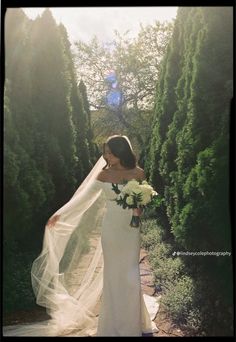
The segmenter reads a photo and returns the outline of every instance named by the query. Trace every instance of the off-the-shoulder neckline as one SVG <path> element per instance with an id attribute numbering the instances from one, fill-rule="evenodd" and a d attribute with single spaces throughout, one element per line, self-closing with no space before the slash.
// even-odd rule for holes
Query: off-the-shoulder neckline
<path id="1" fill-rule="evenodd" d="M 113 182 L 101 181 L 97 179 L 94 179 L 97 181 L 101 183 L 114 184 L 120 185 L 124 185 L 126 184 L 117 183 Z"/>

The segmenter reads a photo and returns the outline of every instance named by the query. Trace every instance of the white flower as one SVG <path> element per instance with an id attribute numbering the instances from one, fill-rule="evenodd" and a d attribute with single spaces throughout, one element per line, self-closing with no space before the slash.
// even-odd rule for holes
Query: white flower
<path id="1" fill-rule="evenodd" d="M 134 204 L 133 197 L 132 196 L 128 196 L 126 199 L 126 203 L 129 205 L 133 205 Z"/>
<path id="2" fill-rule="evenodd" d="M 131 195 L 132 193 L 136 193 L 137 194 L 141 192 L 141 190 L 139 182 L 135 180 L 131 180 L 123 187 L 122 192 L 123 193 L 125 193 Z"/>
<path id="3" fill-rule="evenodd" d="M 141 185 L 137 180 L 133 179 L 129 181 L 128 181 L 126 185 L 122 188 L 121 192 L 118 197 L 117 195 L 117 200 L 121 200 L 123 203 L 126 194 L 126 205 L 130 206 L 135 204 L 133 203 L 137 203 L 137 205 L 141 205 L 145 206 L 146 205 L 151 201 L 153 196 L 157 195 L 157 193 L 150 184 L 149 185 L 147 181 L 143 181 L 142 180 Z M 141 193 L 141 196 L 137 196 L 140 195 Z"/>
<path id="4" fill-rule="evenodd" d="M 149 185 L 147 181 L 145 180 L 143 180 L 142 183 L 142 185 Z"/>
<path id="5" fill-rule="evenodd" d="M 144 205 L 148 204 L 151 200 L 151 196 L 148 194 L 142 194 L 142 198 L 140 204 Z"/>

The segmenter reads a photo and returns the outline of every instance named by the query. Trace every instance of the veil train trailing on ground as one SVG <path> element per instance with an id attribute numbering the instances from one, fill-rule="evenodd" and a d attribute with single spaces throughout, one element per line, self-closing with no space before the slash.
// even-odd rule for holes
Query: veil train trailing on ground
<path id="1" fill-rule="evenodd" d="M 113 199 L 114 194 L 109 183 L 96 180 L 98 174 L 106 164 L 102 156 L 101 156 L 91 171 L 68 202 L 53 215 L 60 215 L 58 220 L 52 228 L 46 226 L 41 254 L 33 261 L 31 273 L 32 285 L 38 305 L 45 307 L 51 318 L 47 321 L 23 325 L 14 330 L 8 329 L 5 335 L 12 336 L 87 336 L 92 335 L 113 336 L 128 336 L 130 331 L 133 336 L 155 331 L 156 327 L 150 318 L 155 310 L 155 303 L 147 297 L 143 297 L 141 290 L 139 268 L 140 232 L 131 228 L 129 225 L 132 213 L 117 206 Z M 158 305 L 156 301 L 156 309 L 158 309 Z"/>

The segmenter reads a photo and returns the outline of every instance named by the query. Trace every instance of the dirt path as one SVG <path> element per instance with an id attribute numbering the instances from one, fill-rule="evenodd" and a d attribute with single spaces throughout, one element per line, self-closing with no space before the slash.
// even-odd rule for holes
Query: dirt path
<path id="1" fill-rule="evenodd" d="M 38 307 L 30 310 L 25 310 L 17 311 L 7 315 L 3 316 L 3 326 L 17 325 L 27 323 L 37 322 L 46 320 L 50 318 L 47 314 L 44 308 Z M 183 331 L 178 327 L 173 324 L 164 311 L 160 300 L 160 305 L 156 317 L 154 321 L 158 327 L 159 331 L 153 334 L 154 337 L 165 336 L 185 336 Z M 141 284 L 143 293 L 151 296 L 154 295 L 154 290 L 153 277 L 150 265 L 147 259 L 147 252 L 142 249 L 140 255 L 140 268 Z M 93 247 L 95 247 L 97 238 L 96 236 L 92 236 L 92 242 Z M 86 262 L 84 262 L 81 268 L 84 268 Z M 66 336 L 79 336 L 77 335 L 71 335 Z M 91 252 L 92 253 L 94 249 L 92 247 Z"/>

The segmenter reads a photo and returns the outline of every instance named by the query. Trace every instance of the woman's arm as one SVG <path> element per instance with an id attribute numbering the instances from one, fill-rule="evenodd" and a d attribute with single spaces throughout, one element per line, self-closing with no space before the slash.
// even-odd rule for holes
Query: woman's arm
<path id="1" fill-rule="evenodd" d="M 107 171 L 106 170 L 102 170 L 102 172 L 101 170 L 99 174 L 98 174 L 96 179 L 103 182 L 106 182 L 108 178 L 107 177 Z"/>
<path id="2" fill-rule="evenodd" d="M 144 170 L 142 168 L 138 167 L 138 173 L 137 171 L 138 175 L 138 180 L 142 180 L 140 181 L 146 180 L 146 178 Z"/>

